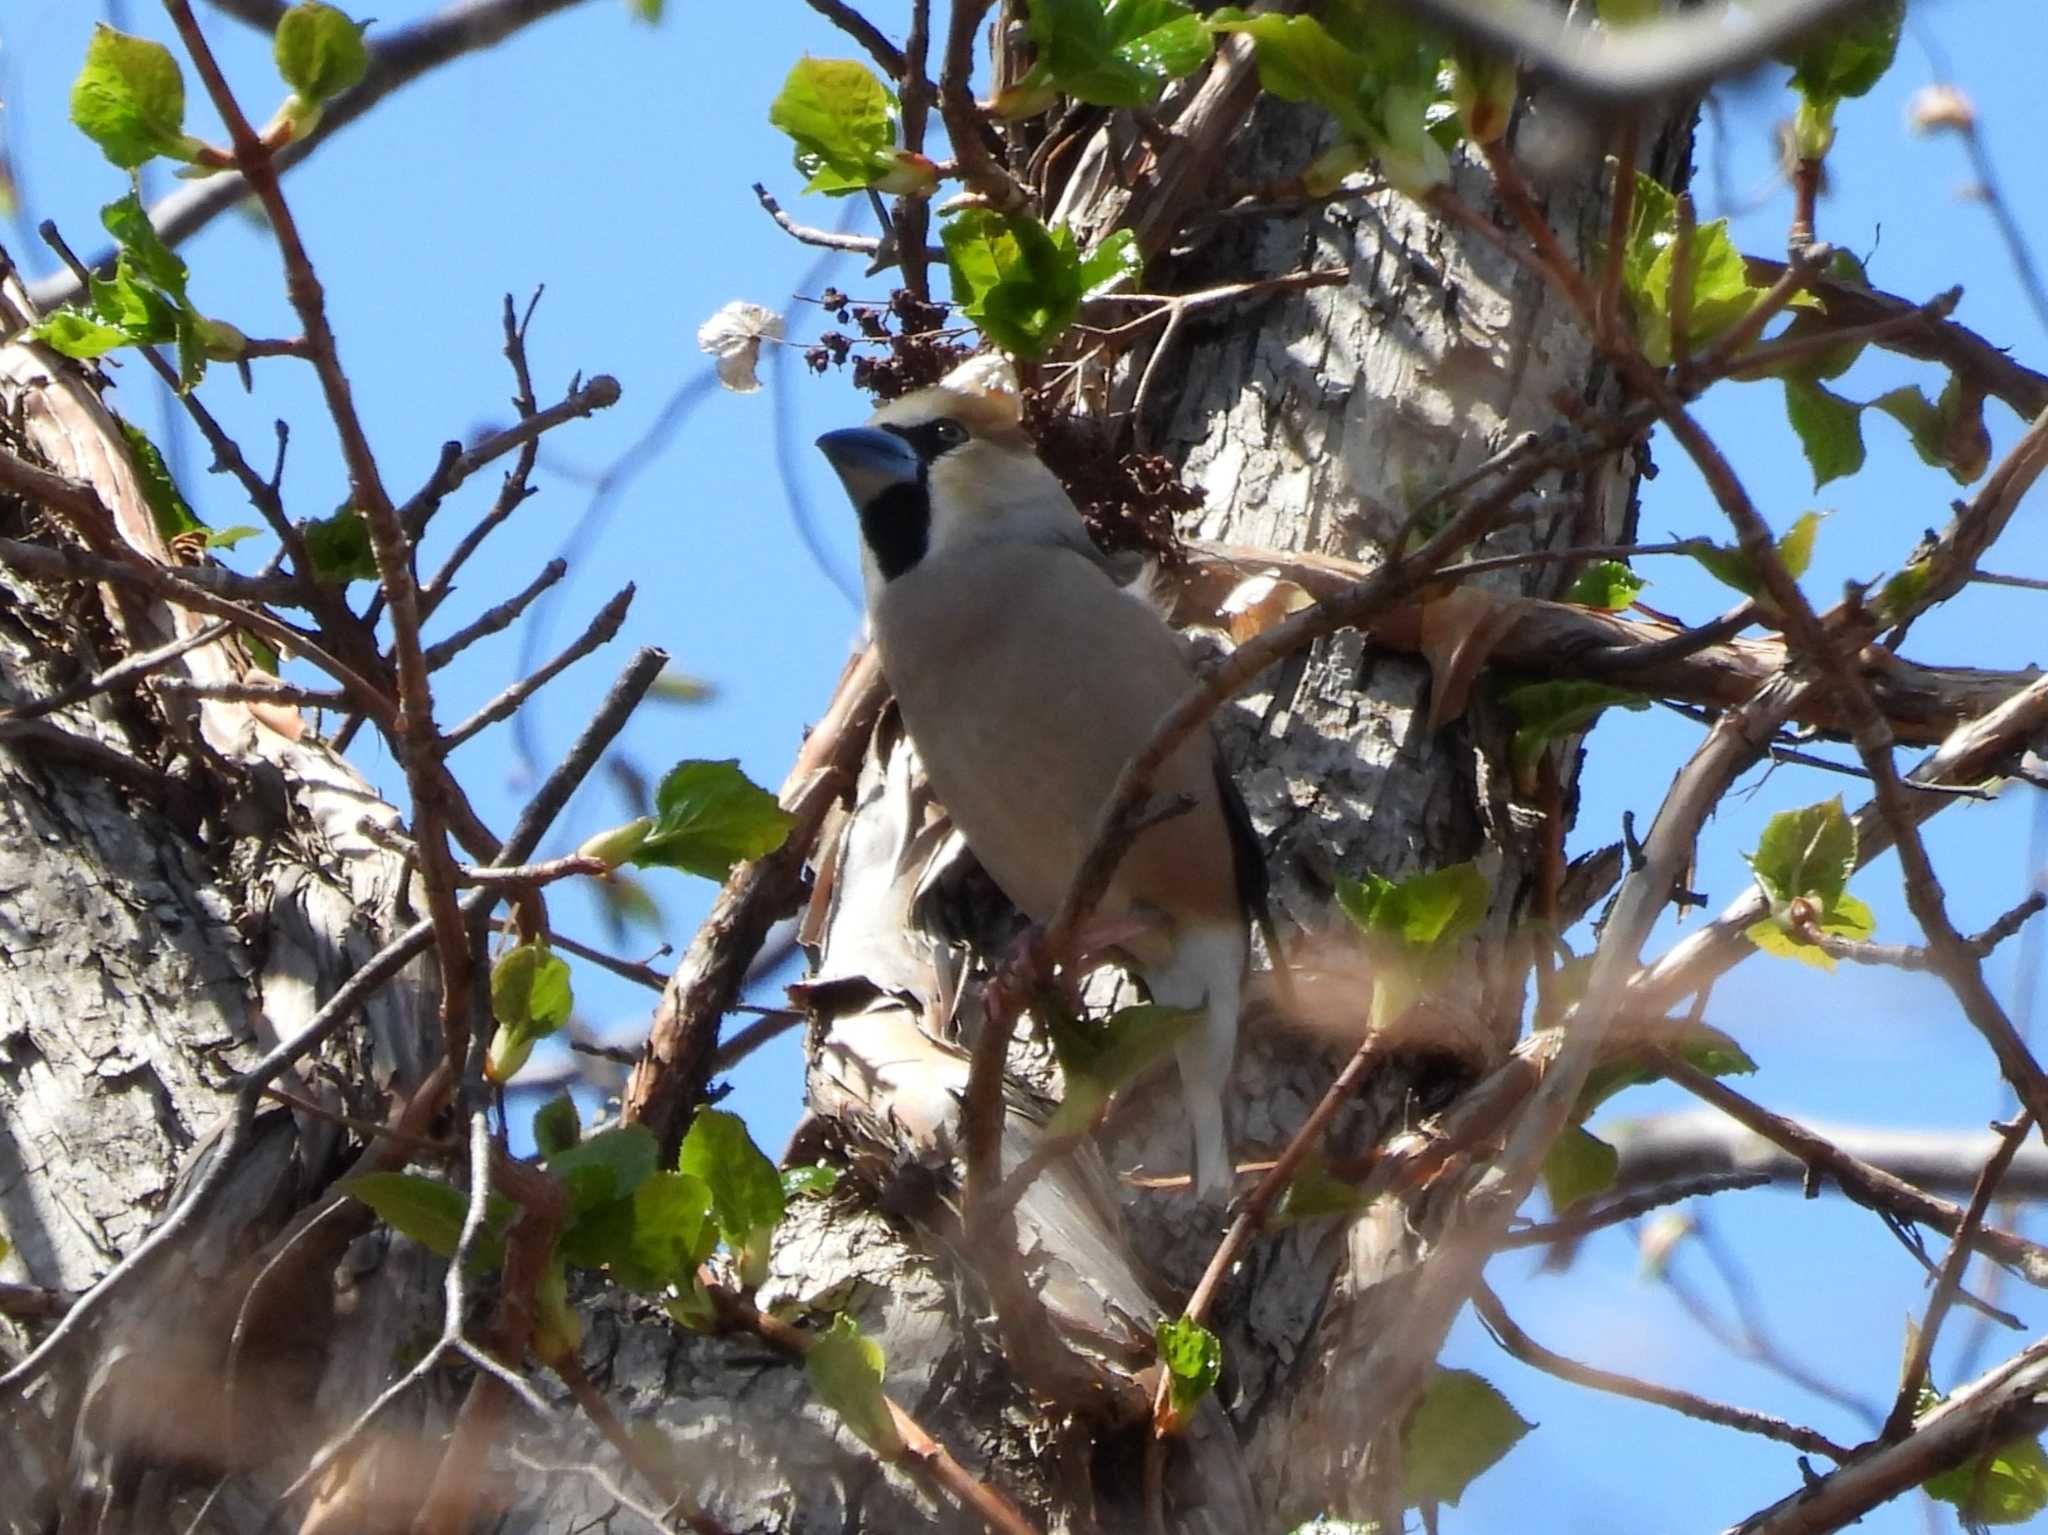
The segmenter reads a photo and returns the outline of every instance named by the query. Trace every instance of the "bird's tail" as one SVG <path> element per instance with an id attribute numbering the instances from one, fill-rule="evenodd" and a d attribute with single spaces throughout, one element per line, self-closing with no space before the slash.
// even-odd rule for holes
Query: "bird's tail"
<path id="1" fill-rule="evenodd" d="M 1192 928 L 1179 934 L 1170 961 L 1144 973 L 1153 1002 L 1202 1010 L 1204 1017 L 1179 1043 L 1177 1056 L 1193 1143 L 1195 1190 L 1205 1202 L 1224 1204 L 1232 1191 L 1234 1170 L 1223 1100 L 1233 1068 L 1248 944 L 1243 927 Z"/>

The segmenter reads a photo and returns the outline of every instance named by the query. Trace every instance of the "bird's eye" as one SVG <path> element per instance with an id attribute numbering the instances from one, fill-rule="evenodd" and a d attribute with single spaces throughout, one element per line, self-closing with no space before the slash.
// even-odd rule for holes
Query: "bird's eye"
<path id="1" fill-rule="evenodd" d="M 932 422 L 930 428 L 932 438 L 942 450 L 954 448 L 966 443 L 969 435 L 966 429 L 958 422 L 948 418 L 941 418 Z"/>

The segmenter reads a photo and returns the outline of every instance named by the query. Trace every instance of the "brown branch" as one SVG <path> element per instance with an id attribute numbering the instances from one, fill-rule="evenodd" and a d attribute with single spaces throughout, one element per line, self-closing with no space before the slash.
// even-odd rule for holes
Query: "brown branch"
<path id="1" fill-rule="evenodd" d="M 1921 1325 L 1914 1334 L 1911 1349 L 1902 1372 L 1900 1389 L 1880 1437 L 1898 1439 L 1910 1429 L 1943 1321 L 1961 1289 L 1974 1238 L 1982 1226 L 1992 1198 L 2018 1150 L 2032 1128 L 2030 1116 L 2023 1112 L 2007 1125 L 1997 1127 L 2001 1143 L 1982 1169 L 1957 1234 L 1943 1260 Z"/>
<path id="2" fill-rule="evenodd" d="M 772 925 L 795 908 L 803 892 L 802 868 L 830 805 L 851 787 L 886 695 L 878 664 L 870 650 L 849 663 L 826 714 L 807 737 L 779 794 L 780 804 L 798 818 L 779 850 L 733 869 L 669 983 L 654 1016 L 644 1055 L 624 1090 L 621 1119 L 648 1124 L 671 1156 L 708 1084 L 720 1019 L 737 998 L 749 965 Z"/>
<path id="3" fill-rule="evenodd" d="M 471 951 L 455 898 L 454 859 L 445 833 L 453 800 L 440 767 L 441 750 L 434 720 L 431 687 L 421 648 L 419 592 L 411 566 L 411 542 L 386 489 L 359 416 L 326 311 L 324 293 L 283 192 L 272 153 L 245 117 L 187 0 L 164 0 L 165 7 L 230 137 L 238 166 L 264 209 L 285 269 L 287 294 L 298 317 L 339 443 L 353 506 L 364 518 L 390 619 L 399 708 L 386 733 L 403 768 L 411 798 L 424 900 L 434 928 L 441 973 L 443 1043 L 454 1061 L 467 1052 Z"/>
<path id="4" fill-rule="evenodd" d="M 805 0 L 813 9 L 854 40 L 862 45 L 888 78 L 902 81 L 905 69 L 905 57 L 872 22 L 844 0 Z"/>
<path id="5" fill-rule="evenodd" d="M 1850 1451 L 1810 1428 L 1766 1414 L 1717 1402 L 1682 1389 L 1661 1385 L 1573 1360 L 1538 1344 L 1510 1318 L 1494 1291 L 1482 1282 L 1473 1295 L 1474 1310 L 1506 1352 L 1532 1366 L 1571 1383 L 1664 1407 L 1689 1417 L 1787 1444 L 1807 1453 L 1824 1455 L 1840 1464 L 1850 1459 Z"/>
<path id="6" fill-rule="evenodd" d="M 2048 1387 L 2048 1342 L 2040 1342 L 1963 1387 L 1919 1420 L 1910 1435 L 1895 1443 L 1864 1448 L 1850 1463 L 1823 1477 L 1809 1477 L 1801 1488 L 1729 1529 L 1725 1535 L 1817 1535 L 1849 1527 L 1867 1511 L 1921 1484 L 1937 1473 L 1973 1459 L 2006 1440 L 2039 1431 L 2048 1418 L 2040 1397 Z"/>
<path id="7" fill-rule="evenodd" d="M 510 626 L 539 595 L 551 587 L 567 573 L 566 561 L 558 557 L 550 560 L 530 585 L 513 597 L 494 606 L 449 637 L 426 647 L 424 657 L 430 671 L 440 669 L 471 645 Z"/>
<path id="8" fill-rule="evenodd" d="M 544 861 L 514 866 L 458 866 L 458 878 L 464 886 L 535 887 L 570 877 L 607 874 L 612 867 L 600 858 L 572 854 Z"/>
<path id="9" fill-rule="evenodd" d="M 341 683 L 355 706 L 385 725 L 394 719 L 391 702 L 381 691 L 307 635 L 264 610 L 220 597 L 194 577 L 232 576 L 234 572 L 172 569 L 140 559 L 120 560 L 104 558 L 75 549 L 0 539 L 0 563 L 44 578 L 122 583 L 135 586 L 161 601 L 226 620 L 300 656 Z M 212 583 L 233 587 L 234 582 Z"/>
<path id="10" fill-rule="evenodd" d="M 803 244 L 844 253 L 874 256 L 884 247 L 882 238 L 827 230 L 797 224 L 762 183 L 755 182 L 752 189 L 761 207 L 784 232 Z"/>
<path id="11" fill-rule="evenodd" d="M 1491 52 L 1514 56 L 1524 73 L 1554 83 L 1568 94 L 1618 106 L 1685 97 L 1715 80 L 1741 73 L 1831 19 L 1868 4 L 1870 0 L 1791 0 L 1762 12 L 1732 2 L 1690 9 L 1639 25 L 1616 29 L 1567 18 L 1538 0 L 1399 0 L 1405 9 Z"/>
<path id="12" fill-rule="evenodd" d="M 514 425 L 492 433 L 468 448 L 446 456 L 426 485 L 397 511 L 410 537 L 416 537 L 441 501 L 483 468 L 514 450 L 524 451 L 544 434 L 568 422 L 586 418 L 617 403 L 622 393 L 616 378 L 602 373 L 572 387 L 562 400 L 547 408 L 523 413 Z"/>
<path id="13" fill-rule="evenodd" d="M 960 177 L 969 190 L 985 197 L 998 211 L 1013 212 L 1028 205 L 1028 195 L 991 151 L 985 136 L 989 124 L 971 92 L 976 35 L 990 9 L 992 0 L 955 0 L 949 21 L 938 86 L 938 105 L 957 160 Z"/>
<path id="14" fill-rule="evenodd" d="M 1928 1226 L 1958 1240 L 1964 1230 L 1965 1208 L 1928 1194 L 1883 1170 L 1851 1156 L 1798 1123 L 1768 1111 L 1725 1084 L 1700 1072 L 1672 1051 L 1660 1056 L 1657 1067 L 1672 1081 L 1819 1172 L 1831 1176 L 1847 1197 L 1889 1219 Z M 1967 1244 L 2033 1283 L 2048 1288 L 2048 1249 L 2011 1233 L 1984 1226 Z"/>
<path id="15" fill-rule="evenodd" d="M 1582 1212 L 1569 1213 L 1552 1221 L 1511 1231 L 1498 1246 L 1505 1250 L 1578 1240 L 1594 1232 L 1635 1219 L 1652 1210 L 1698 1197 L 1768 1186 L 1773 1180 L 1768 1172 L 1735 1172 L 1708 1173 L 1647 1189 Z"/>
<path id="16" fill-rule="evenodd" d="M 218 620 L 189 635 L 153 649 L 130 656 L 95 675 L 49 695 L 0 711 L 0 720 L 20 721 L 40 718 L 107 691 L 134 685 L 195 649 L 211 643 L 234 631 L 232 623 Z"/>
<path id="17" fill-rule="evenodd" d="M 2032 420 L 2048 410 L 2048 376 L 2025 367 L 1974 331 L 1947 319 L 1936 320 L 1918 315 L 1919 305 L 1895 295 L 1819 276 L 1807 289 L 1819 301 L 1827 318 L 1844 329 L 1893 322 L 1901 328 L 1886 335 L 1885 349 L 1921 360 L 1940 363 L 2003 402 L 2023 420 Z M 1746 271 L 1750 281 L 1770 285 L 1782 278 L 1784 263 L 1745 256 Z"/>
<path id="18" fill-rule="evenodd" d="M 1952 922 L 1892 753 L 1893 736 L 1831 625 L 1817 615 L 1779 558 L 1774 538 L 1723 455 L 1695 420 L 1645 368 L 1635 382 L 1659 403 L 1667 426 L 1692 457 L 1737 532 L 1739 543 L 1755 564 L 1796 648 L 1821 671 L 1848 712 L 1852 740 L 1873 780 L 1875 804 L 1892 833 L 1902 867 L 1907 903 L 1929 940 L 1935 968 L 1997 1057 L 2001 1070 L 2038 1123 L 2048 1123 L 2048 1079 L 1986 983 L 1978 960 Z M 2048 458 L 2048 432 L 2043 432 L 2044 458 Z"/>
<path id="19" fill-rule="evenodd" d="M 974 1477 L 894 1399 L 883 1395 L 902 1448 L 892 1453 L 870 1445 L 877 1457 L 940 1487 L 997 1535 L 1038 1535 L 1038 1531 L 1000 1491 Z M 811 1333 L 756 1308 L 746 1299 L 707 1277 L 706 1286 L 723 1328 L 752 1334 L 788 1356 L 799 1359 L 808 1353 L 815 1340 Z"/>
<path id="20" fill-rule="evenodd" d="M 488 726 L 510 717 L 528 698 L 565 669 L 615 638 L 635 594 L 635 586 L 628 584 L 600 609 L 582 635 L 527 677 L 507 687 L 468 718 L 442 734 L 442 753 L 451 752 Z"/>

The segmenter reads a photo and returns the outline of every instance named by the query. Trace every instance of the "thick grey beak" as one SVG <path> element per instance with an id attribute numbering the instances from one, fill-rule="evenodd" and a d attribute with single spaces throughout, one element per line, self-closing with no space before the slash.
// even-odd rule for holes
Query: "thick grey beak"
<path id="1" fill-rule="evenodd" d="M 817 438 L 817 444 L 841 479 L 856 507 L 866 507 L 890 486 L 917 481 L 922 465 L 913 447 L 897 434 L 869 426 L 830 431 Z"/>

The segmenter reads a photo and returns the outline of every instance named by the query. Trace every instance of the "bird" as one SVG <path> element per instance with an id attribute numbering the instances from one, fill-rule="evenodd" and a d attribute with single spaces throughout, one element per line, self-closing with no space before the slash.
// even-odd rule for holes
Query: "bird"
<path id="1" fill-rule="evenodd" d="M 883 405 L 865 425 L 826 432 L 817 444 L 843 483 L 858 518 L 869 626 L 884 675 L 934 790 L 973 854 L 1008 900 L 1035 922 L 1049 921 L 1089 849 L 1097 819 L 1122 770 L 1197 680 L 1186 645 L 1143 594 L 1119 582 L 1057 477 L 1040 459 L 1015 407 L 1001 397 L 936 386 Z M 1194 1187 L 1204 1203 L 1227 1203 L 1234 1178 L 1223 1097 L 1232 1070 L 1250 949 L 1248 918 L 1266 922 L 1266 869 L 1258 838 L 1210 731 L 1185 741 L 1151 782 L 1154 795 L 1182 798 L 1190 808 L 1141 832 L 1121 862 L 1094 916 L 1155 1003 L 1198 1011 L 1199 1021 L 1176 1046 L 1192 1140 Z"/>

